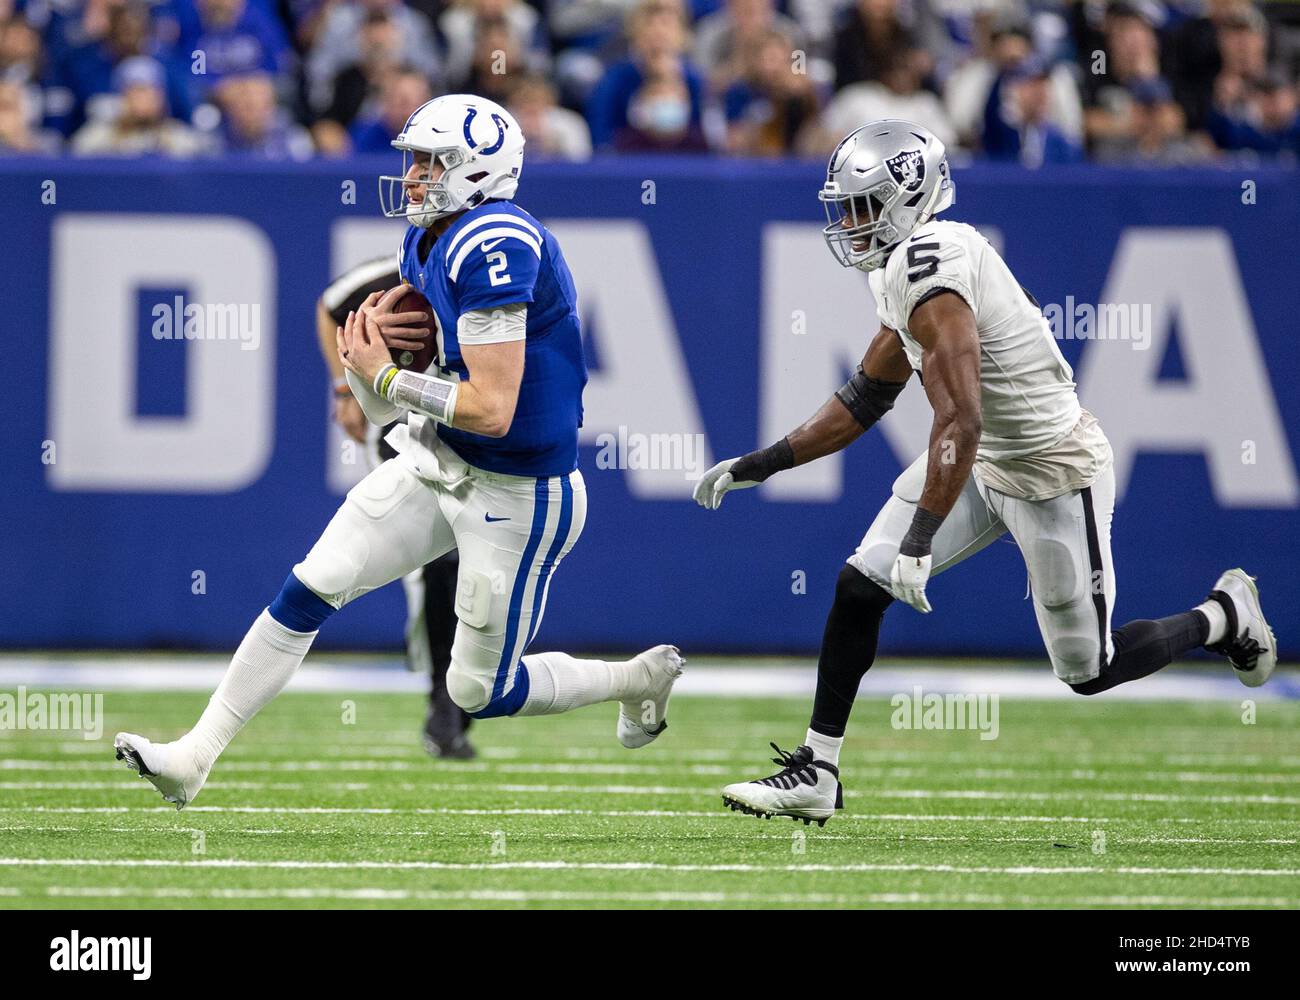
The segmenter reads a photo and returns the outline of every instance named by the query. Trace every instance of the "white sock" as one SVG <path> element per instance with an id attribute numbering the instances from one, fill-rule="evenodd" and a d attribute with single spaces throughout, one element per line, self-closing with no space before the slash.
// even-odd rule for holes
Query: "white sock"
<path id="1" fill-rule="evenodd" d="M 201 768 L 210 768 L 237 732 L 284 688 L 305 657 L 317 633 L 301 633 L 284 628 L 265 608 L 255 621 L 233 656 L 231 664 L 196 725 L 182 740 L 193 749 Z"/>
<path id="2" fill-rule="evenodd" d="M 1209 636 L 1206 642 L 1207 645 L 1219 642 L 1227 635 L 1227 620 L 1226 613 L 1221 605 L 1216 600 L 1208 600 L 1193 609 L 1205 615 L 1209 623 Z"/>
<path id="3" fill-rule="evenodd" d="M 632 671 L 628 663 L 578 659 L 562 652 L 550 652 L 522 657 L 529 673 L 530 687 L 528 697 L 516 714 L 523 716 L 558 714 L 590 704 L 621 700 L 627 696 L 633 683 L 641 676 Z"/>
<path id="4" fill-rule="evenodd" d="M 810 728 L 807 731 L 805 743 L 812 749 L 815 758 L 837 766 L 840 750 L 844 741 L 844 737 L 837 738 L 818 733 Z"/>

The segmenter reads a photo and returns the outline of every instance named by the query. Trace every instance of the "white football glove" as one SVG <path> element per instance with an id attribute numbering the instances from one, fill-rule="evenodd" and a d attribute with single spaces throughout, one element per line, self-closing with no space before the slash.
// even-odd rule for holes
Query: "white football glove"
<path id="1" fill-rule="evenodd" d="M 932 566 L 932 556 L 928 554 L 922 557 L 906 556 L 900 553 L 897 557 L 891 571 L 891 579 L 892 589 L 895 597 L 907 603 L 922 613 L 929 613 L 932 609 L 925 595 L 925 589 Z"/>
<path id="2" fill-rule="evenodd" d="M 730 491 L 751 488 L 759 484 L 754 481 L 734 481 L 730 470 L 739 458 L 731 458 L 717 464 L 705 472 L 697 484 L 693 494 L 695 501 L 704 508 L 714 510 L 719 507 L 725 494 Z"/>

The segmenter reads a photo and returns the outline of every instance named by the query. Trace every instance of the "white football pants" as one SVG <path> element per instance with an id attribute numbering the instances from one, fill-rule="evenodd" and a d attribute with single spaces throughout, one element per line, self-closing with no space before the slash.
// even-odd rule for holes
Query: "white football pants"
<path id="1" fill-rule="evenodd" d="M 1071 685 L 1094 679 L 1113 654 L 1110 624 L 1116 589 L 1110 542 L 1115 489 L 1112 465 L 1089 488 L 1044 501 L 1025 501 L 984 486 L 973 473 L 933 539 L 933 576 L 971 556 L 1010 530 L 1026 562 L 1038 625 L 1057 678 Z M 848 563 L 891 593 L 890 574 L 901 543 L 910 525 L 924 485 L 927 456 L 923 455 L 895 480 L 892 497 L 886 502 Z"/>
<path id="2" fill-rule="evenodd" d="M 459 549 L 459 570 L 455 610 L 459 620 L 447 680 L 448 693 L 465 711 L 482 716 L 513 714 L 527 695 L 514 684 L 520 660 L 542 622 L 550 579 L 583 530 L 586 516 L 585 484 L 579 472 L 547 478 L 517 477 L 487 472 L 462 463 L 443 446 L 440 479 L 421 478 L 413 460 L 401 454 L 379 466 L 355 486 L 304 560 L 294 567 L 294 575 L 335 609 L 404 575 L 455 548 Z"/>

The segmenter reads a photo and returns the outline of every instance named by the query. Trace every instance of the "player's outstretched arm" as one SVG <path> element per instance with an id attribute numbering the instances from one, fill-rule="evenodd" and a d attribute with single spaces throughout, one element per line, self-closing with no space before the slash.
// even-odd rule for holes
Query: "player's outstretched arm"
<path id="1" fill-rule="evenodd" d="M 974 464 L 982 427 L 980 395 L 980 349 L 975 316 L 966 301 L 954 292 L 944 292 L 925 301 L 910 314 L 909 331 L 924 350 L 925 389 L 934 411 L 928 456 L 926 481 L 911 527 L 904 538 L 891 575 L 895 595 L 924 613 L 932 610 L 924 593 L 931 567 L 931 543 L 936 532 L 957 501 Z"/>
<path id="2" fill-rule="evenodd" d="M 742 457 L 723 460 L 703 475 L 694 492 L 695 501 L 707 509 L 716 509 L 728 491 L 757 486 L 776 472 L 810 462 L 845 448 L 888 412 L 910 376 L 911 370 L 896 332 L 883 326 L 872 342 L 853 377 L 809 419 L 776 444 Z"/>

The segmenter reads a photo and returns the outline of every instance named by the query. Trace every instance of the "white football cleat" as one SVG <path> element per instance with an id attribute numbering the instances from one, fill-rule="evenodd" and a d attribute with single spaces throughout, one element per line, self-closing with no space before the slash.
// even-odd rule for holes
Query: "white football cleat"
<path id="1" fill-rule="evenodd" d="M 1239 567 L 1222 573 L 1207 599 L 1217 601 L 1224 609 L 1227 619 L 1227 633 L 1221 641 L 1205 647 L 1209 650 L 1226 655 L 1241 683 L 1249 687 L 1259 687 L 1271 677 L 1277 662 L 1276 641 L 1273 631 L 1263 616 L 1258 590 L 1252 577 Z"/>
<path id="2" fill-rule="evenodd" d="M 146 738 L 135 734 L 117 733 L 114 743 L 116 757 L 153 784 L 165 800 L 174 804 L 178 811 L 191 802 L 205 784 L 209 769 L 200 767 L 191 749 L 181 741 L 164 744 L 155 744 Z"/>
<path id="3" fill-rule="evenodd" d="M 667 728 L 666 711 L 673 684 L 682 674 L 685 661 L 676 647 L 669 645 L 660 645 L 641 653 L 630 661 L 631 669 L 640 669 L 644 674 L 644 684 L 640 687 L 638 697 L 621 702 L 616 731 L 619 741 L 625 748 L 634 749 L 648 745 Z"/>
<path id="4" fill-rule="evenodd" d="M 772 760 L 782 766 L 782 770 L 768 778 L 731 784 L 722 789 L 723 803 L 733 810 L 768 819 L 774 816 L 787 816 L 806 825 L 816 821 L 822 827 L 836 810 L 843 808 L 842 787 L 838 779 L 838 768 L 826 761 L 815 759 L 811 748 L 805 745 L 799 747 L 791 754 L 771 743 L 778 756 Z"/>

